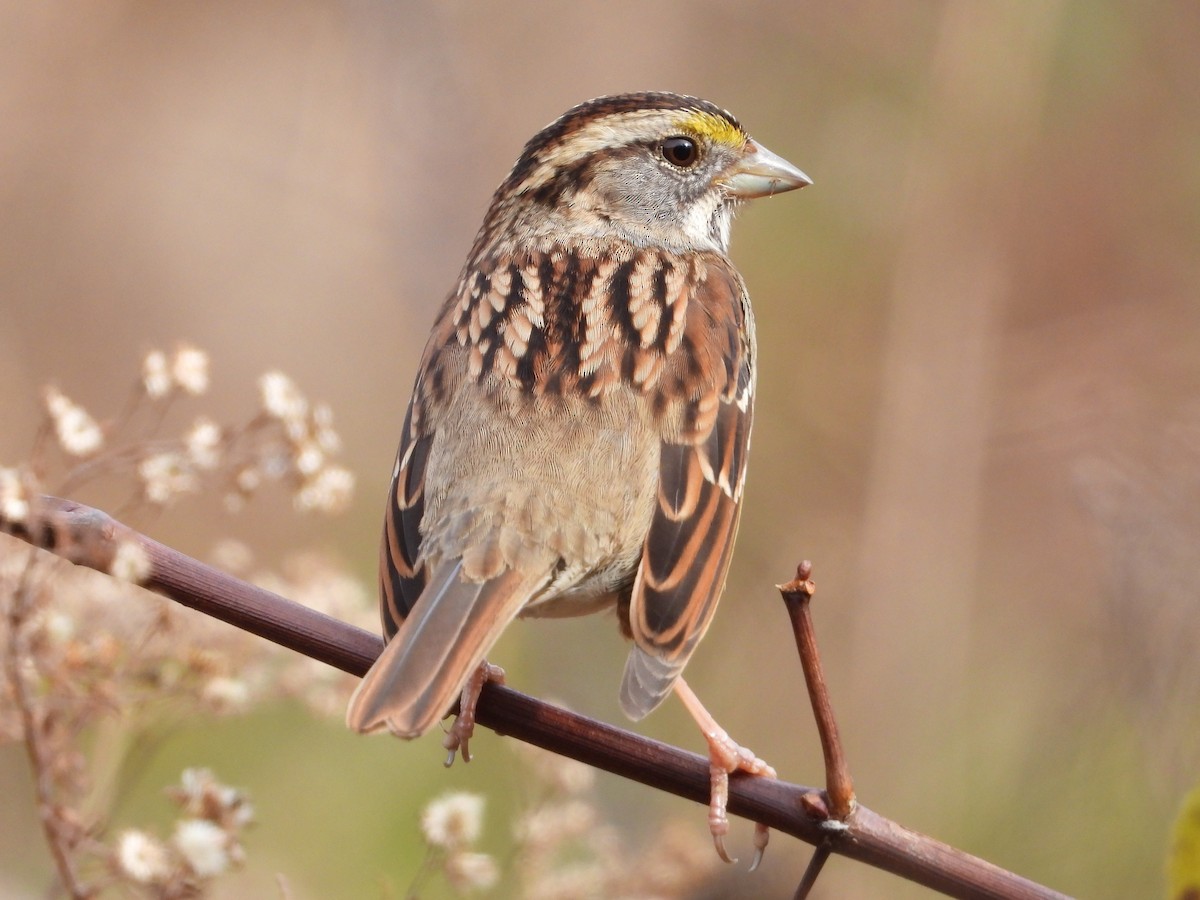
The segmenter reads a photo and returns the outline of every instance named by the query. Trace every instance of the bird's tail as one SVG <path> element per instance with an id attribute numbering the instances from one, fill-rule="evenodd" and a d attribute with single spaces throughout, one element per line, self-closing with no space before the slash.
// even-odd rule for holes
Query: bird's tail
<path id="1" fill-rule="evenodd" d="M 687 659 L 686 655 L 681 659 L 663 659 L 648 652 L 635 644 L 629 652 L 619 693 L 619 699 L 622 710 L 631 720 L 640 720 L 661 704 L 682 672 Z"/>
<path id="2" fill-rule="evenodd" d="M 366 733 L 386 729 L 403 738 L 414 738 L 424 733 L 447 714 L 466 682 L 503 631 L 545 580 L 510 570 L 484 582 L 463 580 L 461 560 L 441 565 L 434 573 L 406 619 L 353 694 L 347 711 L 346 724 L 353 730 Z"/>

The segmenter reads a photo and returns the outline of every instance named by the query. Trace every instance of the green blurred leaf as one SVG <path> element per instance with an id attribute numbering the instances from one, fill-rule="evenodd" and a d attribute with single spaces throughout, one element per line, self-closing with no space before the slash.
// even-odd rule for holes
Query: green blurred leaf
<path id="1" fill-rule="evenodd" d="M 1172 829 L 1172 843 L 1168 867 L 1169 886 L 1167 896 L 1173 900 L 1198 900 L 1200 896 L 1200 785 L 1186 795 Z"/>

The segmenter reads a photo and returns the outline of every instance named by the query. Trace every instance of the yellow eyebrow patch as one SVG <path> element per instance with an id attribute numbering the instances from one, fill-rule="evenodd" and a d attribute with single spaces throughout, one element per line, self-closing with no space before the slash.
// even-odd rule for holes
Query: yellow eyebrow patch
<path id="1" fill-rule="evenodd" d="M 701 110 L 689 110 L 680 122 L 682 128 L 700 136 L 706 137 L 713 142 L 725 144 L 732 147 L 739 148 L 744 145 L 748 137 L 746 133 L 723 117 Z"/>

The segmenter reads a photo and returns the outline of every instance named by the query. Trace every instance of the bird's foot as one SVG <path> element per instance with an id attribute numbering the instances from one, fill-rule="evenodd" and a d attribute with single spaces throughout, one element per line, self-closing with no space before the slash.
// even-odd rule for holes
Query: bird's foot
<path id="1" fill-rule="evenodd" d="M 703 706 L 682 677 L 675 683 L 675 690 L 700 727 L 708 745 L 710 765 L 710 785 L 709 826 L 717 853 L 727 863 L 737 862 L 727 854 L 725 839 L 729 829 L 727 809 L 729 777 L 732 773 L 740 771 L 753 775 L 771 778 L 777 777 L 774 769 L 748 749 L 736 743 Z M 769 831 L 765 825 L 756 822 L 754 840 L 755 854 L 750 869 L 754 870 L 762 860 L 769 838 Z"/>
<path id="2" fill-rule="evenodd" d="M 464 686 L 460 700 L 460 711 L 443 739 L 443 746 L 448 752 L 444 765 L 449 768 L 454 762 L 456 753 L 461 752 L 464 763 L 470 763 L 469 741 L 474 732 L 476 707 L 484 685 L 489 682 L 504 684 L 505 674 L 503 668 L 490 664 L 485 659 L 471 675 Z"/>

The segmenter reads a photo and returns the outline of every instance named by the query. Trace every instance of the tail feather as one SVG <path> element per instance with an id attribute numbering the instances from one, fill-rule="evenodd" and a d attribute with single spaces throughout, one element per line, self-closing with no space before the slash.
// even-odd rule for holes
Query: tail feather
<path id="1" fill-rule="evenodd" d="M 359 732 L 387 731 L 409 739 L 425 733 L 448 712 L 471 674 L 500 635 L 544 581 L 512 570 L 484 582 L 466 581 L 461 576 L 461 560 L 437 568 L 410 613 L 353 694 L 347 712 L 347 727 Z"/>
<path id="2" fill-rule="evenodd" d="M 661 704 L 682 672 L 686 658 L 682 661 L 666 660 L 650 654 L 635 644 L 629 652 L 619 693 L 619 702 L 624 713 L 632 720 L 640 720 Z"/>

